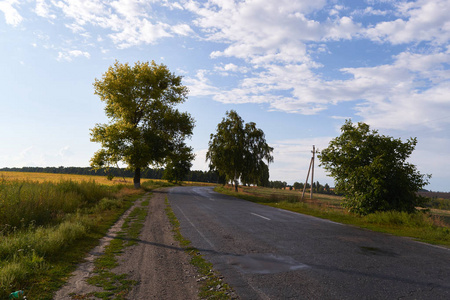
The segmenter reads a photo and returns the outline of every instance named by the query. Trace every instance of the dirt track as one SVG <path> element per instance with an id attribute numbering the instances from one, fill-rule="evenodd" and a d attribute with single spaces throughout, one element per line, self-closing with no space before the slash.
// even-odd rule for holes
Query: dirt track
<path id="1" fill-rule="evenodd" d="M 189 263 L 190 258 L 173 238 L 172 228 L 165 212 L 165 198 L 167 194 L 167 189 L 161 189 L 153 192 L 148 209 L 148 214 L 137 245 L 126 248 L 124 253 L 119 258 L 120 266 L 112 270 L 118 274 L 129 274 L 129 279 L 139 281 L 128 294 L 127 299 L 198 299 L 198 292 L 197 273 L 194 267 Z M 105 245 L 108 241 L 101 242 L 102 247 L 93 250 L 85 263 L 80 266 L 66 286 L 57 293 L 54 299 L 78 299 L 68 295 L 71 294 L 83 295 L 99 289 L 88 285 L 85 281 L 92 273 L 93 268 L 92 261 L 101 254 Z M 114 236 L 124 216 L 114 225 L 115 231 L 110 231 L 106 236 Z M 135 205 L 139 205 L 141 201 L 137 201 Z M 97 299 L 93 297 L 84 299 Z M 133 209 L 133 206 L 125 215 Z"/>

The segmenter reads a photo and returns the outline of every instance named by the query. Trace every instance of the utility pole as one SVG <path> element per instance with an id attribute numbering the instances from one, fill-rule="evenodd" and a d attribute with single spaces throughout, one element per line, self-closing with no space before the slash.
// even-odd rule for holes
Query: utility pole
<path id="1" fill-rule="evenodd" d="M 301 201 L 303 200 L 306 189 L 307 182 L 308 182 L 310 172 L 312 174 L 311 178 L 311 182 L 310 199 L 314 198 L 313 197 L 313 193 L 314 173 L 314 163 L 316 150 L 315 149 L 315 145 L 313 145 L 312 155 L 313 153 L 313 155 L 311 159 L 310 164 L 307 175 L 305 183 L 302 194 Z"/>
<path id="2" fill-rule="evenodd" d="M 316 153 L 315 149 L 315 145 L 313 145 L 313 149 L 312 154 L 313 154 L 312 159 L 311 178 L 311 184 L 310 195 L 310 199 L 313 199 L 313 191 L 314 175 L 314 167 L 315 153 Z"/>

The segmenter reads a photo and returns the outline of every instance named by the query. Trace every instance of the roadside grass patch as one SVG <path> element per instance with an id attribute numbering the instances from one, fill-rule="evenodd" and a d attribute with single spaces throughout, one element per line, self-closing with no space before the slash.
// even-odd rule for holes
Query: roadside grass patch
<path id="1" fill-rule="evenodd" d="M 336 222 L 353 225 L 375 231 L 387 233 L 399 236 L 409 237 L 423 242 L 450 247 L 450 227 L 439 215 L 431 214 L 427 211 L 420 211 L 411 214 L 403 212 L 390 211 L 384 212 L 379 212 L 363 216 L 350 213 L 340 207 L 340 197 L 320 194 L 315 194 L 316 199 L 305 199 L 301 202 L 292 200 L 292 193 L 301 193 L 289 191 L 282 191 L 266 188 L 242 187 L 238 193 L 234 192 L 231 187 L 221 186 L 217 186 L 214 191 L 253 202 L 321 218 L 330 220 Z"/>
<path id="2" fill-rule="evenodd" d="M 53 176 L 53 181 L 46 181 L 48 174 L 37 174 L 42 177 L 40 182 L 30 180 L 26 176 L 21 179 L 0 176 L 0 299 L 7 299 L 10 293 L 19 290 L 23 290 L 28 299 L 53 299 L 53 293 L 63 286 L 65 281 L 90 250 L 95 247 L 108 230 L 128 208 L 132 206 L 133 202 L 151 188 L 168 184 L 159 180 L 147 185 L 143 182 L 144 189 L 137 190 L 131 185 L 119 184 L 107 186 L 92 180 L 81 181 L 88 176 L 77 176 L 78 180 L 64 180 L 71 177 L 64 175 Z M 140 230 L 129 224 L 130 230 L 135 232 L 133 236 Z M 136 243 L 137 237 L 128 240 L 128 244 Z M 139 212 L 134 218 L 141 218 Z"/>
<path id="3" fill-rule="evenodd" d="M 199 250 L 191 246 L 191 241 L 182 236 L 180 229 L 180 224 L 173 211 L 166 196 L 165 202 L 166 206 L 165 210 L 173 229 L 174 237 L 191 257 L 190 263 L 196 268 L 201 277 L 197 280 L 201 285 L 199 295 L 200 299 L 236 299 L 235 295 L 232 289 L 228 284 L 223 282 L 222 278 L 217 271 L 213 270 L 213 266 L 211 263 L 204 259 Z"/>

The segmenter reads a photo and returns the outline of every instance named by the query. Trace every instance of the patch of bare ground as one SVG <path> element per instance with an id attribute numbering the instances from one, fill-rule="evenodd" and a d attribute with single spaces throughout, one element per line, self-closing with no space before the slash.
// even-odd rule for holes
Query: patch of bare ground
<path id="1" fill-rule="evenodd" d="M 167 194 L 167 189 L 155 190 L 149 205 L 149 212 L 140 236 L 140 240 L 137 245 L 126 249 L 122 256 L 119 259 L 120 266 L 114 269 L 113 272 L 123 274 L 129 274 L 129 279 L 138 281 L 138 284 L 132 289 L 128 295 L 127 299 L 198 299 L 199 287 L 197 281 L 197 271 L 190 263 L 190 257 L 173 237 L 172 227 L 165 212 L 166 205 L 164 201 Z"/>
<path id="2" fill-rule="evenodd" d="M 127 295 L 125 299 L 198 299 L 199 287 L 197 280 L 198 274 L 195 268 L 190 263 L 190 257 L 173 237 L 172 227 L 165 213 L 165 198 L 167 194 L 167 189 L 154 190 L 149 203 L 147 216 L 137 244 L 133 246 L 125 248 L 123 253 L 118 258 L 119 266 L 111 270 L 117 274 L 128 274 L 127 279 L 134 280 L 138 282 Z M 76 295 L 84 295 L 82 299 L 98 299 L 91 295 L 95 292 L 102 292 L 101 288 L 93 286 L 87 283 L 87 279 L 94 275 L 94 260 L 104 253 L 104 249 L 112 239 L 116 238 L 125 220 L 133 209 L 149 196 L 145 196 L 132 206 L 110 230 L 106 236 L 100 241 L 100 245 L 91 251 L 85 262 L 79 266 L 65 286 L 55 294 L 54 300 L 79 299 Z"/>

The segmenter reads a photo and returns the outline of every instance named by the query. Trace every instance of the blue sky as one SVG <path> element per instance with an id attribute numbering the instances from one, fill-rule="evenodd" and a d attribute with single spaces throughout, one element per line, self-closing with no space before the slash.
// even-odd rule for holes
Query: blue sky
<path id="1" fill-rule="evenodd" d="M 104 1 L 100 0 L 0 0 L 0 167 L 45 166 L 87 166 L 98 145 L 89 141 L 89 129 L 107 121 L 103 111 L 103 104 L 94 93 L 92 84 L 116 59 L 120 62 L 154 61 L 168 66 L 171 71 L 184 77 L 183 83 L 190 88 L 189 100 L 179 108 L 188 111 L 196 120 L 196 129 L 189 143 L 197 154 L 193 169 L 207 169 L 205 158 L 209 137 L 228 110 L 235 109 L 246 122 L 255 122 L 266 134 L 267 141 L 274 149 L 274 163 L 270 165 L 271 180 L 281 180 L 289 183 L 305 181 L 313 144 L 321 150 L 337 135 L 345 119 L 365 122 L 381 133 L 405 140 L 410 137 L 418 137 L 418 145 L 410 160 L 420 172 L 434 175 L 427 189 L 450 192 L 450 133 L 450 1 L 434 0 L 402 1 L 380 0 L 351 1 L 331 0 L 254 0 L 242 1 L 220 0 L 203 1 L 131 0 Z M 333 180 L 318 166 L 315 179 L 333 186 Z"/>

